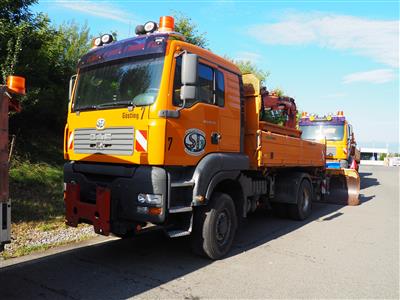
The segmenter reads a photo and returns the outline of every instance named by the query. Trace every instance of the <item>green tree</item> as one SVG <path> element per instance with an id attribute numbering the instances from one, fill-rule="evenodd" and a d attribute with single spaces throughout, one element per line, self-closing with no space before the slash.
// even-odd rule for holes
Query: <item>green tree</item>
<path id="1" fill-rule="evenodd" d="M 261 85 L 264 85 L 266 80 L 270 74 L 270 72 L 263 70 L 257 66 L 253 61 L 247 60 L 234 59 L 226 55 L 224 55 L 224 59 L 231 61 L 233 63 L 238 67 L 242 74 L 249 74 L 249 73 L 253 74 L 261 81 Z"/>
<path id="2" fill-rule="evenodd" d="M 192 20 L 192 19 L 180 12 L 173 12 L 173 14 L 175 21 L 175 31 L 180 33 L 184 35 L 186 39 L 187 42 L 198 46 L 203 48 L 207 48 L 208 46 L 208 41 L 206 37 L 206 32 L 200 33 L 199 33 L 197 25 Z"/>
<path id="3" fill-rule="evenodd" d="M 11 74 L 19 75 L 26 77 L 27 94 L 20 99 L 23 107 L 22 112 L 11 116 L 10 121 L 10 132 L 17 134 L 17 150 L 23 153 L 31 152 L 32 157 L 37 156 L 37 151 L 47 148 L 56 150 L 53 155 L 62 159 L 59 152 L 62 148 L 63 130 L 65 122 L 68 99 L 68 84 L 70 76 L 75 73 L 78 60 L 90 47 L 89 29 L 87 25 L 79 26 L 72 21 L 57 28 L 51 25 L 48 17 L 42 13 L 34 14 L 30 11 L 29 6 L 37 1 L 19 0 L 2 0 L 0 4 L 0 25 L 2 29 L 0 33 L 0 63 L 1 77 L 0 81 L 4 82 L 6 77 Z"/>
<path id="4" fill-rule="evenodd" d="M 274 88 L 272 91 L 272 93 L 279 97 L 283 97 L 286 96 L 284 90 L 280 88 Z"/>
<path id="5" fill-rule="evenodd" d="M 266 80 L 270 74 L 268 71 L 263 70 L 260 68 L 254 63 L 248 60 L 238 60 L 230 59 L 240 70 L 243 74 L 253 73 L 264 85 Z"/>

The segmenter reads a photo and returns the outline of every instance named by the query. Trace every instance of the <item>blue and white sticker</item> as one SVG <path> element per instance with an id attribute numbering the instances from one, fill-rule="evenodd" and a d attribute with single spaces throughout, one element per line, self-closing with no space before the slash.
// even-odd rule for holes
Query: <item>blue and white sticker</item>
<path id="1" fill-rule="evenodd" d="M 186 131 L 184 140 L 185 152 L 190 155 L 196 156 L 200 155 L 205 151 L 206 141 L 205 135 L 204 132 L 198 129 L 194 128 L 193 128 Z"/>

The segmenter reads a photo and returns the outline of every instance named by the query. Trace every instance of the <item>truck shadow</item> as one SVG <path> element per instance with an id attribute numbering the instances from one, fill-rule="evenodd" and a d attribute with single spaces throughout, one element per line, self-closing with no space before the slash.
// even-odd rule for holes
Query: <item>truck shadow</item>
<path id="1" fill-rule="evenodd" d="M 359 173 L 360 177 L 360 191 L 369 187 L 376 186 L 380 185 L 380 182 L 375 178 L 369 176 L 374 175 L 370 172 L 361 172 Z"/>
<path id="2" fill-rule="evenodd" d="M 154 232 L 128 240 L 114 240 L 97 245 L 72 250 L 6 268 L 0 269 L 2 299 L 14 298 L 32 298 L 43 297 L 52 299 L 57 298 L 88 299 L 121 299 L 135 296 L 174 280 L 183 280 L 182 277 L 199 270 L 211 264 L 218 263 L 192 254 L 189 245 L 189 238 L 167 239 L 161 232 Z M 267 245 L 271 241 L 292 232 L 313 221 L 324 222 L 340 217 L 343 213 L 337 211 L 344 206 L 316 203 L 311 217 L 307 221 L 298 222 L 275 217 L 269 213 L 261 212 L 256 213 L 250 217 L 243 223 L 229 256 L 233 257 L 260 246 Z M 182 298 L 196 298 L 195 291 L 191 291 L 190 284 L 185 282 L 187 288 L 170 290 L 164 285 L 161 291 L 166 293 L 167 297 Z"/>

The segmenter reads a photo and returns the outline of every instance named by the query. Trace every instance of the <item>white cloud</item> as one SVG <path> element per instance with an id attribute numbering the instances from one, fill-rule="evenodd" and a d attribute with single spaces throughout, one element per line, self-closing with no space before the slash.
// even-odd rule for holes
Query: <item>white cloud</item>
<path id="1" fill-rule="evenodd" d="M 237 60 L 249 61 L 253 63 L 256 63 L 260 61 L 262 57 L 261 54 L 253 52 L 241 51 L 242 52 L 237 52 L 237 53 L 234 59 Z"/>
<path id="2" fill-rule="evenodd" d="M 283 16 L 280 22 L 255 25 L 249 29 L 249 33 L 260 41 L 266 44 L 277 45 L 299 45 L 314 44 L 331 49 L 352 51 L 353 53 L 370 58 L 377 62 L 385 64 L 392 67 L 399 67 L 399 31 L 400 21 L 396 20 L 376 20 L 351 16 L 319 13 L 312 13 L 306 14 L 296 13 Z"/>
<path id="3" fill-rule="evenodd" d="M 60 0 L 56 2 L 59 6 L 69 9 L 85 13 L 86 14 L 100 17 L 102 18 L 114 20 L 123 23 L 128 24 L 132 22 L 132 20 L 134 24 L 136 18 L 125 11 L 111 4 L 103 2 L 87 1 L 88 0 L 76 1 L 74 0 L 70 1 L 64 0 Z"/>
<path id="4" fill-rule="evenodd" d="M 388 82 L 394 80 L 396 76 L 394 71 L 390 69 L 376 69 L 378 70 L 374 70 L 363 72 L 359 72 L 346 75 L 343 79 L 343 83 L 347 84 L 357 82 L 367 82 L 369 83 L 380 84 Z"/>

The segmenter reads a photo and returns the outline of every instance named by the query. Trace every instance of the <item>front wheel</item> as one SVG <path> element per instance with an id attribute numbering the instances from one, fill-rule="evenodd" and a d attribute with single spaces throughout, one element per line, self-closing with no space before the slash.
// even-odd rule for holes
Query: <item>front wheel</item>
<path id="1" fill-rule="evenodd" d="M 227 254 L 231 247 L 236 233 L 237 225 L 237 219 L 234 202 L 229 195 L 222 193 L 214 193 L 208 206 L 197 208 L 194 212 L 194 220 L 192 236 L 192 245 L 193 251 L 197 254 L 205 255 L 212 259 L 218 259 Z"/>

